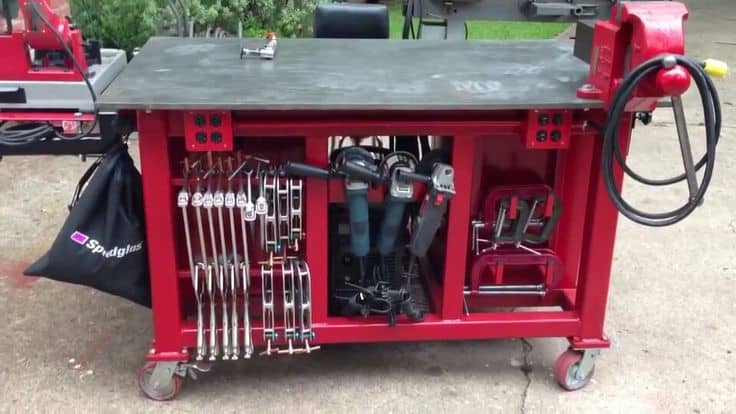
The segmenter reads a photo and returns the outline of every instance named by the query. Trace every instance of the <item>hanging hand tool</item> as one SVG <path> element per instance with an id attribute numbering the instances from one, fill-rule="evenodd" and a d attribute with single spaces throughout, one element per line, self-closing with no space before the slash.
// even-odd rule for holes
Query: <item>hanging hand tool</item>
<path id="1" fill-rule="evenodd" d="M 204 347 L 204 331 L 203 312 L 202 308 L 203 304 L 203 293 L 205 288 L 200 283 L 201 272 L 204 268 L 203 263 L 197 263 L 195 266 L 189 222 L 189 218 L 187 210 L 190 201 L 189 184 L 189 177 L 190 173 L 189 160 L 185 158 L 184 163 L 183 178 L 184 184 L 177 197 L 177 206 L 181 209 L 189 269 L 193 287 L 197 310 L 197 326 L 196 345 L 197 349 L 196 360 L 200 360 L 204 359 L 205 352 Z"/>
<path id="2" fill-rule="evenodd" d="M 299 251 L 299 242 L 303 237 L 303 231 L 302 227 L 303 223 L 302 211 L 303 199 L 303 181 L 300 179 L 290 179 L 289 187 L 290 191 L 289 200 L 290 205 L 289 212 L 289 225 L 290 229 L 289 246 L 296 251 Z"/>
<path id="3" fill-rule="evenodd" d="M 222 166 L 222 160 L 218 159 L 217 167 L 216 188 L 213 194 L 213 205 L 217 212 L 216 220 L 219 232 L 219 237 L 221 253 L 220 271 L 217 277 L 217 284 L 221 299 L 222 315 L 222 337 L 223 351 L 222 360 L 229 360 L 232 353 L 230 346 L 230 328 L 228 306 L 228 302 L 230 294 L 230 276 L 229 271 L 231 267 L 228 265 L 227 250 L 224 222 L 223 209 L 225 205 L 225 194 L 222 190 L 221 185 L 221 181 L 225 176 Z"/>
<path id="4" fill-rule="evenodd" d="M 216 172 L 211 153 L 208 152 L 209 168 L 204 178 L 208 180 L 208 185 L 203 197 L 203 206 L 207 214 L 207 219 L 209 227 L 210 242 L 212 247 L 212 264 L 208 270 L 208 291 L 210 294 L 210 354 L 209 358 L 211 361 L 215 360 L 219 354 L 219 347 L 217 339 L 216 301 L 216 290 L 222 271 L 218 257 L 216 235 L 216 228 L 213 217 L 212 210 L 214 207 L 213 178 Z"/>
<path id="5" fill-rule="evenodd" d="M 356 169 L 370 171 L 375 173 L 376 166 L 370 153 L 359 147 L 348 147 L 336 158 L 333 167 L 336 171 L 345 175 L 345 193 L 347 202 L 350 227 L 350 251 L 358 260 L 360 271 L 360 285 L 365 286 L 366 271 L 365 266 L 365 259 L 370 251 L 370 229 L 369 220 L 368 191 L 370 182 L 364 174 L 355 174 Z"/>
<path id="6" fill-rule="evenodd" d="M 195 288 L 195 297 L 197 309 L 197 330 L 196 341 L 197 351 L 195 359 L 198 361 L 204 360 L 206 353 L 204 333 L 204 321 L 203 310 L 204 300 L 203 296 L 206 286 L 202 285 L 204 281 L 202 277 L 207 275 L 207 267 L 201 262 L 196 264 L 192 277 L 192 281 Z"/>
<path id="7" fill-rule="evenodd" d="M 406 227 L 406 206 L 413 201 L 414 193 L 413 180 L 404 178 L 400 173 L 413 173 L 418 163 L 417 159 L 412 153 L 398 151 L 389 154 L 384 157 L 376 170 L 365 168 L 361 165 L 350 161 L 345 162 L 341 170 L 372 183 L 388 182 L 389 187 L 387 192 L 383 217 L 379 231 L 376 246 L 382 261 L 382 270 L 385 276 L 385 258 L 396 252 L 396 243 L 401 233 L 402 228 Z"/>
<path id="8" fill-rule="evenodd" d="M 414 173 L 407 168 L 396 168 L 392 175 L 392 181 L 396 181 L 399 189 L 406 193 L 413 182 L 424 183 L 429 187 L 413 229 L 409 246 L 409 250 L 411 254 L 404 286 L 397 292 L 387 290 L 379 283 L 374 290 L 359 293 L 367 298 L 378 297 L 387 297 L 392 305 L 387 312 L 391 322 L 393 305 L 398 303 L 401 313 L 407 314 L 411 319 L 417 321 L 423 319 L 423 311 L 417 308 L 411 299 L 411 290 L 410 281 L 415 276 L 417 259 L 425 256 L 439 228 L 450 198 L 454 195 L 454 170 L 447 164 L 436 163 L 433 168 L 432 175 L 428 176 Z M 384 178 L 380 174 L 354 162 L 346 161 L 341 166 L 341 172 L 369 181 L 380 181 Z M 385 234 L 383 242 L 387 250 L 395 245 L 396 235 L 392 235 L 391 231 L 400 225 L 402 217 L 394 217 L 384 218 L 384 222 L 388 228 Z M 392 215 L 397 215 L 397 210 L 402 209 L 402 216 L 405 205 L 399 206 L 397 202 L 393 208 Z M 367 302 L 363 300 L 356 300 L 359 305 Z M 400 202 L 406 202 L 406 198 L 402 198 Z"/>
<path id="9" fill-rule="evenodd" d="M 209 309 L 210 326 L 209 335 L 209 361 L 215 361 L 219 353 L 219 348 L 216 333 L 217 335 L 217 326 L 215 305 L 216 301 L 216 296 L 215 275 L 216 271 L 211 264 L 206 267 L 206 277 L 205 281 L 210 304 Z"/>
<path id="10" fill-rule="evenodd" d="M 410 257 L 404 289 L 407 296 L 401 303 L 402 312 L 406 314 L 413 320 L 421 320 L 423 316 L 423 311 L 417 308 L 411 299 L 411 279 L 415 277 L 417 260 L 426 256 L 427 252 L 439 229 L 450 199 L 455 195 L 454 176 L 454 170 L 449 164 L 435 163 L 430 177 L 417 174 L 398 171 L 399 176 L 406 180 L 425 183 L 429 187 L 421 206 L 418 215 L 414 221 L 409 247 Z"/>
<path id="11" fill-rule="evenodd" d="M 345 177 L 345 188 L 350 226 L 350 253 L 357 258 L 360 268 L 360 284 L 364 286 L 366 273 L 365 264 L 365 257 L 370 253 L 370 238 L 368 196 L 369 182 L 365 179 L 365 175 L 355 174 L 356 169 L 351 169 L 351 166 L 357 166 L 361 172 L 365 170 L 370 171 L 372 177 L 375 173 L 376 166 L 370 153 L 364 149 L 357 147 L 348 147 L 341 151 L 332 164 L 333 172 L 320 168 L 301 163 L 287 162 L 284 166 L 284 171 L 290 175 L 315 177 L 320 178 L 330 178 Z"/>
<path id="12" fill-rule="evenodd" d="M 259 188 L 258 196 L 255 203 L 255 213 L 261 216 L 266 215 L 268 211 L 268 202 L 265 196 L 264 183 L 265 170 L 262 169 L 259 163 L 256 174 L 258 178 L 258 190 Z M 252 221 L 251 219 L 247 221 Z"/>
<path id="13" fill-rule="evenodd" d="M 240 268 L 240 263 L 238 255 L 237 237 L 235 227 L 235 217 L 234 210 L 236 207 L 236 195 L 233 189 L 232 180 L 236 174 L 232 167 L 232 159 L 228 158 L 227 192 L 225 193 L 224 204 L 228 212 L 230 241 L 232 252 L 232 257 L 229 266 L 230 307 L 231 315 L 230 319 L 231 325 L 231 359 L 238 360 L 240 352 L 239 341 L 239 321 L 237 307 L 237 301 L 240 278 L 239 272 Z"/>
<path id="14" fill-rule="evenodd" d="M 204 206 L 205 202 L 205 195 L 202 191 L 201 180 L 206 177 L 197 175 L 197 185 L 195 191 L 192 195 L 191 204 L 195 211 L 195 216 L 197 224 L 198 236 L 201 253 L 201 259 L 203 263 L 203 269 L 205 272 L 205 284 L 210 307 L 210 338 L 209 342 L 210 360 L 215 360 L 217 353 L 217 343 L 215 334 L 216 328 L 215 314 L 214 309 L 216 300 L 214 295 L 213 286 L 213 278 L 212 266 L 209 262 L 205 239 L 205 235 L 201 210 Z M 198 353 L 198 359 L 204 359 L 204 355 L 206 351 L 204 344 Z M 204 329 L 202 326 L 202 338 L 204 335 Z"/>
<path id="15" fill-rule="evenodd" d="M 267 207 L 265 199 L 259 199 L 258 206 L 253 202 L 252 191 L 252 184 L 251 177 L 253 173 L 253 169 L 248 164 L 253 160 L 259 163 L 259 169 L 256 175 L 260 175 L 260 164 L 270 164 L 269 160 L 258 156 L 250 155 L 245 156 L 245 160 L 240 162 L 241 156 L 238 152 L 237 157 L 240 164 L 234 171 L 231 171 L 229 179 L 231 179 L 245 171 L 247 178 L 247 194 L 243 190 L 244 186 L 242 180 L 240 180 L 240 191 L 237 193 L 240 198 L 242 206 L 237 207 L 245 209 L 244 221 L 252 222 L 256 220 L 257 214 L 265 214 Z"/>
<path id="16" fill-rule="evenodd" d="M 294 264 L 292 260 L 285 260 L 281 265 L 282 281 L 283 303 L 284 328 L 285 338 L 287 342 L 289 355 L 294 353 L 293 342 L 298 339 L 296 327 L 295 290 L 296 285 L 294 280 L 295 274 Z"/>
<path id="17" fill-rule="evenodd" d="M 275 176 L 276 182 L 276 206 L 275 206 L 277 218 L 277 250 L 285 254 L 287 248 L 290 244 L 291 233 L 290 224 L 290 199 L 291 191 L 289 186 L 290 180 L 286 177 L 282 168 L 280 168 Z"/>
<path id="18" fill-rule="evenodd" d="M 249 168 L 246 172 L 247 178 L 247 196 L 244 207 L 244 215 L 243 219 L 248 222 L 252 222 L 256 220 L 257 214 L 257 210 L 256 205 L 253 201 L 252 192 L 252 183 L 251 178 L 253 170 Z"/>
<path id="19" fill-rule="evenodd" d="M 249 359 L 253 352 L 253 346 L 249 310 L 250 266 L 248 237 L 246 227 L 246 221 L 249 216 L 248 209 L 248 205 L 242 188 L 243 178 L 241 175 L 239 194 L 236 198 L 236 207 L 240 209 L 241 218 L 240 223 L 241 234 L 243 250 L 242 261 L 239 265 L 241 271 L 243 298 L 243 315 L 244 337 L 243 343 L 244 349 L 244 358 Z M 248 178 L 248 186 L 250 186 L 250 177 L 252 173 L 252 169 L 248 169 L 245 173 Z"/>
<path id="20" fill-rule="evenodd" d="M 413 154 L 406 152 L 395 152 L 388 155 L 383 159 L 379 168 L 389 180 L 389 188 L 386 199 L 384 215 L 378 235 L 377 250 L 382 257 L 386 257 L 395 250 L 396 243 L 402 229 L 406 224 L 406 206 L 413 200 L 414 192 L 413 181 L 402 179 L 401 172 L 408 173 L 414 172 L 418 161 Z"/>
<path id="21" fill-rule="evenodd" d="M 296 263 L 296 270 L 298 279 L 300 318 L 300 332 L 299 337 L 304 343 L 304 349 L 307 354 L 314 350 L 319 349 L 319 347 L 310 347 L 309 341 L 314 339 L 315 335 L 312 329 L 311 296 L 311 274 L 307 262 L 300 258 Z"/>
<path id="22" fill-rule="evenodd" d="M 429 177 L 418 174 L 399 172 L 400 179 L 422 182 L 429 186 L 414 225 L 410 242 L 409 249 L 413 256 L 420 258 L 425 256 L 440 226 L 442 218 L 446 212 L 449 201 L 455 194 L 454 179 L 454 169 L 448 164 L 436 163 L 433 168 L 431 176 Z"/>
<path id="23" fill-rule="evenodd" d="M 264 355 L 271 355 L 273 351 L 272 346 L 272 342 L 278 341 L 278 334 L 275 328 L 274 299 L 274 281 L 273 268 L 272 264 L 265 263 L 261 265 L 262 297 L 262 321 L 263 337 L 267 347 Z"/>
<path id="24" fill-rule="evenodd" d="M 267 252 L 280 253 L 279 245 L 277 215 L 277 205 L 278 201 L 277 186 L 279 179 L 275 169 L 271 168 L 263 174 L 262 178 L 263 184 L 264 196 L 267 201 L 267 210 L 261 221 L 263 233 L 263 247 Z"/>
<path id="25" fill-rule="evenodd" d="M 414 173 L 404 168 L 397 168 L 395 172 L 395 180 L 403 186 L 402 190 L 406 192 L 408 183 L 417 182 L 426 184 L 429 188 L 416 219 L 409 247 L 411 253 L 417 257 L 424 257 L 441 223 L 442 217 L 446 211 L 449 200 L 455 193 L 454 184 L 454 171 L 452 167 L 446 164 L 436 163 L 433 168 L 432 175 L 428 176 Z M 341 167 L 339 171 L 365 180 L 378 181 L 383 179 L 379 174 L 354 162 L 346 162 Z"/>

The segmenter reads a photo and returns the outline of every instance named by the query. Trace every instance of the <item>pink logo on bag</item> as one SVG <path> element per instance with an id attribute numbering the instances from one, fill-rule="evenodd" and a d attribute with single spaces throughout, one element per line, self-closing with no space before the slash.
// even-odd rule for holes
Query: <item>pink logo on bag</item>
<path id="1" fill-rule="evenodd" d="M 72 241 L 73 241 L 81 245 L 83 245 L 88 241 L 90 237 L 78 231 L 75 231 L 70 237 Z"/>

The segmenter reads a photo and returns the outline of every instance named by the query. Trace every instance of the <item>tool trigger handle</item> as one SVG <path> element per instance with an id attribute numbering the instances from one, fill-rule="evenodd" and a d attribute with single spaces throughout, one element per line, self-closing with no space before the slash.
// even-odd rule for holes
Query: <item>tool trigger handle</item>
<path id="1" fill-rule="evenodd" d="M 355 178 L 373 183 L 381 183 L 384 181 L 384 177 L 377 171 L 353 161 L 347 160 L 338 167 L 338 172 L 342 173 L 351 178 Z"/>
<path id="2" fill-rule="evenodd" d="M 328 170 L 318 167 L 302 163 L 289 161 L 285 163 L 283 167 L 283 171 L 288 175 L 301 176 L 307 177 L 322 178 L 331 178 L 332 174 Z"/>
<path id="3" fill-rule="evenodd" d="M 397 170 L 397 176 L 400 180 L 404 181 L 408 181 L 429 184 L 427 183 L 431 183 L 432 179 L 430 176 L 419 174 L 412 172 L 401 170 Z"/>

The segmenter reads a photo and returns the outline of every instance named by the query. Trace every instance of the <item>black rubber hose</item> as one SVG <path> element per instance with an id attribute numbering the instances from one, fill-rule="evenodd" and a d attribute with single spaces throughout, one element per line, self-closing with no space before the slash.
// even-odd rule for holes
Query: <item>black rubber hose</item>
<path id="1" fill-rule="evenodd" d="M 622 167 L 628 176 L 637 181 L 644 184 L 654 186 L 665 186 L 674 184 L 686 180 L 686 174 L 684 173 L 675 177 L 664 179 L 649 179 L 635 172 L 627 165 L 618 145 L 615 147 L 615 154 L 617 161 Z M 720 138 L 721 128 L 721 107 L 718 93 L 710 77 L 706 75 L 705 78 L 708 84 L 708 89 L 713 98 L 716 123 L 716 144 Z M 704 155 L 694 166 L 697 172 L 705 165 L 707 155 Z"/>
<path id="2" fill-rule="evenodd" d="M 651 185 L 667 185 L 676 183 L 685 179 L 685 174 L 673 178 L 662 180 L 647 179 L 636 173 L 627 166 L 621 151 L 618 136 L 618 129 L 627 104 L 638 85 L 647 76 L 665 67 L 664 56 L 653 58 L 634 69 L 624 80 L 614 96 L 604 127 L 604 138 L 602 156 L 603 177 L 606 188 L 613 203 L 624 216 L 637 223 L 649 226 L 660 227 L 675 224 L 690 215 L 700 204 L 703 199 L 712 178 L 715 164 L 715 153 L 720 134 L 721 122 L 721 108 L 718 95 L 712 82 L 702 67 L 687 57 L 674 55 L 676 62 L 688 70 L 699 90 L 704 111 L 706 136 L 706 154 L 696 165 L 698 170 L 705 166 L 704 174 L 695 196 L 690 198 L 684 205 L 672 211 L 660 213 L 650 213 L 636 209 L 623 199 L 615 184 L 613 159 L 621 166 L 625 173 L 640 182 Z"/>
<path id="3" fill-rule="evenodd" d="M 72 62 L 75 69 L 80 75 L 88 89 L 93 104 L 95 104 L 97 99 L 97 95 L 93 87 L 86 74 L 83 70 L 80 63 L 64 40 L 59 32 L 39 9 L 35 1 L 31 1 L 29 5 L 38 18 L 43 22 L 48 29 L 57 39 Z M 59 133 L 54 129 L 55 135 L 57 138 L 65 140 L 77 140 L 87 137 L 97 126 L 99 119 L 97 112 L 95 110 L 95 117 L 93 123 L 87 130 L 75 135 L 70 136 Z"/>

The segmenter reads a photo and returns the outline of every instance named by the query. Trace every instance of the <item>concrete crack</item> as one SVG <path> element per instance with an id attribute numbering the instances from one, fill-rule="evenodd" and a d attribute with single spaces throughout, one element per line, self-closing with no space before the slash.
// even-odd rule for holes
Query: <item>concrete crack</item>
<path id="1" fill-rule="evenodd" d="M 522 364 L 520 367 L 520 369 L 524 375 L 527 381 L 523 392 L 521 397 L 520 412 L 522 414 L 526 414 L 526 406 L 528 394 L 532 381 L 531 373 L 533 369 L 531 362 L 529 358 L 530 354 L 533 349 L 532 345 L 525 337 L 520 339 L 522 346 Z"/>

